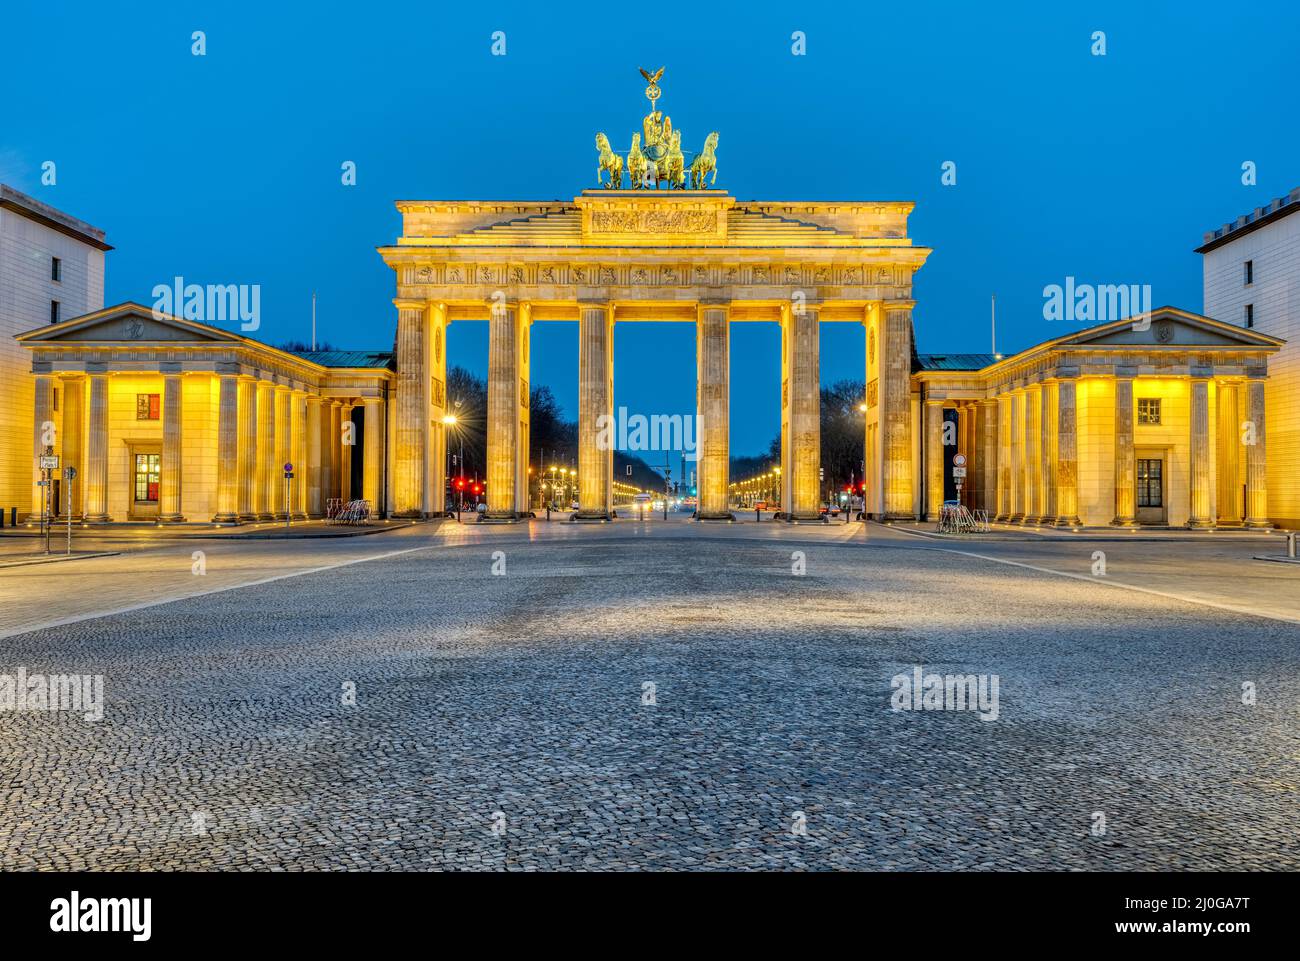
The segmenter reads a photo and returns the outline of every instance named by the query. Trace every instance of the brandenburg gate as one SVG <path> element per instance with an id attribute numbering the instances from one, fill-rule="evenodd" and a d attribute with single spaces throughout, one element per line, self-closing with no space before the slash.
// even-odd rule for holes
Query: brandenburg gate
<path id="1" fill-rule="evenodd" d="M 457 320 L 489 322 L 486 519 L 512 521 L 528 512 L 529 392 L 529 333 L 537 321 L 579 322 L 579 509 L 574 519 L 607 520 L 613 512 L 613 450 L 601 440 L 601 426 L 613 418 L 613 339 L 615 323 L 630 321 L 694 321 L 697 330 L 698 518 L 728 519 L 730 326 L 734 321 L 781 325 L 782 512 L 789 521 L 820 518 L 819 323 L 853 322 L 866 326 L 864 459 L 869 510 L 882 517 L 914 517 L 912 400 L 912 277 L 931 251 L 913 245 L 906 232 L 911 202 L 740 202 L 704 181 L 716 171 L 716 133 L 689 165 L 681 149 L 681 135 L 655 107 L 658 77 L 644 72 L 652 108 L 627 157 L 628 189 L 622 186 L 623 161 L 603 134 L 596 135 L 601 186 L 567 201 L 401 201 L 402 235 L 378 251 L 396 275 L 397 323 L 393 499 L 398 516 L 423 517 L 442 513 L 445 506 L 446 329 Z"/>

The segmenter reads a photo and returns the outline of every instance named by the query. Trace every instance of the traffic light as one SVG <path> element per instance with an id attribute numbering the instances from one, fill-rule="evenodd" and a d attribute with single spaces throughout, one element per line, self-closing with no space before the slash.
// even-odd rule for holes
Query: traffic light
<path id="1" fill-rule="evenodd" d="M 455 485 L 458 490 L 463 490 L 465 487 L 465 482 L 463 478 L 459 478 L 455 480 Z"/>

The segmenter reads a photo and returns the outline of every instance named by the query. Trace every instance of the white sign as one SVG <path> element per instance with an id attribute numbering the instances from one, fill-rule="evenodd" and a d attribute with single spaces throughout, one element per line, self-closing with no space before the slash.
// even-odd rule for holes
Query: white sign
<path id="1" fill-rule="evenodd" d="M 967 474 L 967 469 L 963 466 L 954 466 L 953 471 L 953 478 L 965 478 Z"/>
<path id="2" fill-rule="evenodd" d="M 60 460 L 58 456 L 54 455 L 42 455 L 40 458 L 40 469 L 45 470 L 54 470 L 58 469 Z"/>
<path id="3" fill-rule="evenodd" d="M 968 461 L 962 453 L 958 453 L 953 456 L 952 463 L 954 467 L 964 467 Z"/>

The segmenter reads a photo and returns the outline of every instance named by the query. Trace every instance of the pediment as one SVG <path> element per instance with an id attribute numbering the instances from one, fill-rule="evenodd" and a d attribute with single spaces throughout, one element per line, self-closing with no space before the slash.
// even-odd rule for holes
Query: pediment
<path id="1" fill-rule="evenodd" d="M 164 314 L 156 314 L 148 308 L 137 304 L 123 304 L 24 333 L 17 338 L 24 343 L 207 343 L 239 342 L 243 339 L 238 334 Z"/>
<path id="2" fill-rule="evenodd" d="M 1059 339 L 1055 345 L 1063 347 L 1167 347 L 1191 349 L 1202 348 L 1248 348 L 1275 347 L 1281 343 L 1277 339 L 1207 317 L 1171 308 L 1157 308 L 1147 317 L 1136 317 L 1099 325 Z"/>

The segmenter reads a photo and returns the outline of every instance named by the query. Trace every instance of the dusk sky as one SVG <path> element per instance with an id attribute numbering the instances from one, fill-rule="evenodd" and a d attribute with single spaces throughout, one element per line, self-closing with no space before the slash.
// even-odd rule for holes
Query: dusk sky
<path id="1" fill-rule="evenodd" d="M 308 339 L 312 290 L 318 293 L 319 336 L 336 346 L 392 348 L 394 277 L 374 250 L 399 235 L 395 199 L 567 200 L 595 184 L 597 130 L 624 152 L 647 107 L 637 67 L 665 67 L 660 105 L 693 151 L 711 130 L 720 132 L 718 185 L 740 200 L 912 200 L 911 237 L 935 251 L 917 277 L 915 327 L 919 351 L 988 351 L 990 293 L 998 297 L 999 348 L 1017 350 L 1074 328 L 1043 319 L 1043 288 L 1073 275 L 1082 284 L 1151 284 L 1153 302 L 1201 311 L 1201 233 L 1300 185 L 1300 131 L 1294 121 L 1294 80 L 1300 9 L 1295 3 L 1221 4 L 1200 13 L 1183 4 L 1128 1 L 1074 13 L 1056 4 L 574 4 L 320 4 L 290 10 L 271 4 L 133 4 L 129 23 L 108 4 L 6 4 L 0 180 L 108 231 L 107 302 L 152 302 L 151 288 L 178 275 L 194 283 L 262 285 L 262 340 Z M 694 411 L 694 327 L 686 324 L 625 324 L 616 333 L 615 403 L 646 414 Z M 779 331 L 773 323 L 732 325 L 732 452 L 762 451 L 779 429 Z M 571 417 L 577 414 L 577 326 L 570 323 L 534 327 L 533 384 L 550 384 Z M 863 376 L 863 329 L 855 324 L 822 327 L 822 383 Z M 448 359 L 485 375 L 488 325 L 464 322 L 451 329 Z M 341 185 L 340 165 L 356 162 L 357 186 Z M 206 31 L 206 56 L 190 54 L 195 30 Z M 57 185 L 40 184 L 44 161 L 57 164 Z M 957 185 L 940 184 L 943 162 L 956 163 Z M 807 55 L 791 55 L 792 32 L 806 34 Z M 491 55 L 492 32 L 506 34 L 506 56 Z M 1242 163 L 1256 164 L 1258 185 L 1242 185 Z M 1105 31 L 1106 56 L 1092 55 L 1093 31 Z"/>

